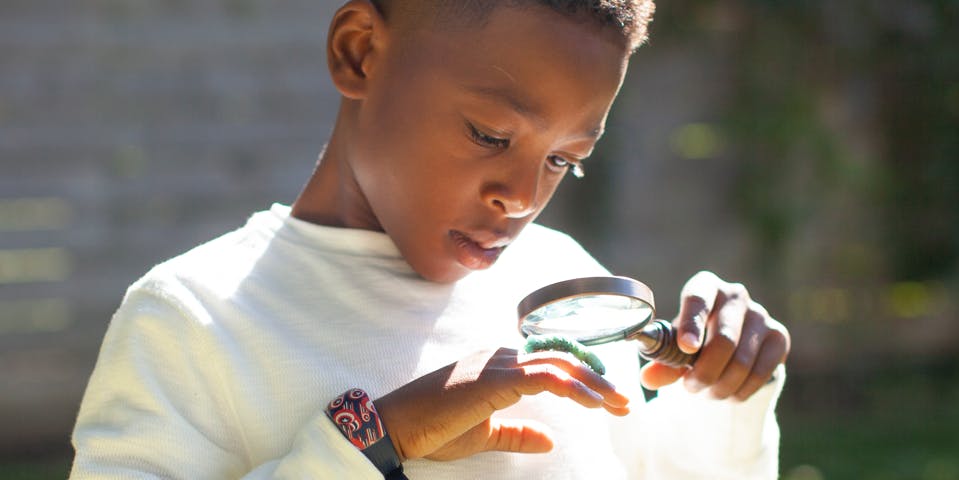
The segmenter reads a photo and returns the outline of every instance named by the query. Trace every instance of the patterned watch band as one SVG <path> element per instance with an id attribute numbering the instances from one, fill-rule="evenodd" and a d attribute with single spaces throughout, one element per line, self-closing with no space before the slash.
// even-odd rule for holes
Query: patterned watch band
<path id="1" fill-rule="evenodd" d="M 383 425 L 370 397 L 363 390 L 355 388 L 342 394 L 331 401 L 327 408 L 327 414 L 348 440 L 365 454 L 368 458 L 388 480 L 406 479 L 399 458 L 391 440 Z"/>

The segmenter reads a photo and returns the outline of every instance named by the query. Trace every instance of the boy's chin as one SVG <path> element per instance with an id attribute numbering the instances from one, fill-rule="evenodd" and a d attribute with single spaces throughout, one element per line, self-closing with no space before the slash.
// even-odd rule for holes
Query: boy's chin
<path id="1" fill-rule="evenodd" d="M 437 283 L 447 284 L 456 282 L 464 278 L 473 272 L 489 268 L 492 264 L 485 265 L 480 268 L 469 268 L 454 260 L 452 260 L 438 266 L 437 262 L 430 265 L 418 265 L 413 262 L 409 262 L 416 273 L 426 280 Z"/>
<path id="2" fill-rule="evenodd" d="M 449 268 L 441 269 L 417 269 L 414 265 L 414 270 L 423 278 L 431 282 L 447 284 L 456 282 L 469 275 L 473 270 L 467 268 L 457 264 Z"/>

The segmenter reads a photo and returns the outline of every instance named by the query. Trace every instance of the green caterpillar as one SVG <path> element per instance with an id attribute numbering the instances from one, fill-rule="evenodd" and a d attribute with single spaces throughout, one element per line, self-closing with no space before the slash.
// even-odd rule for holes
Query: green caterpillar
<path id="1" fill-rule="evenodd" d="M 597 355 L 590 351 L 585 346 L 574 340 L 558 335 L 529 335 L 525 345 L 525 352 L 530 353 L 548 350 L 569 352 L 595 372 L 600 375 L 604 375 L 606 370 L 604 365 Z"/>

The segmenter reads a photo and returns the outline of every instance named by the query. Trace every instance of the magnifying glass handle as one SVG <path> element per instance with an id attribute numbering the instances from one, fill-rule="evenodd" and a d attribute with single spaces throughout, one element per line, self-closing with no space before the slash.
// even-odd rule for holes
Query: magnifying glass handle
<path id="1" fill-rule="evenodd" d="M 698 352 L 694 354 L 684 353 L 678 346 L 676 331 L 672 324 L 664 320 L 657 319 L 651 321 L 631 338 L 641 342 L 640 353 L 644 358 L 657 361 L 675 367 L 691 366 L 698 356 Z"/>

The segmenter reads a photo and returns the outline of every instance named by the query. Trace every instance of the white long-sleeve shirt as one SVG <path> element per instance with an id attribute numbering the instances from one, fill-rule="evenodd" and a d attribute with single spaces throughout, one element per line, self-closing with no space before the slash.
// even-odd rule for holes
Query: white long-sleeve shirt
<path id="1" fill-rule="evenodd" d="M 419 377 L 482 349 L 523 345 L 516 323 L 516 302 L 535 288 L 563 279 L 608 273 L 568 236 L 530 224 L 493 267 L 451 284 L 425 282 L 411 269 L 385 233 L 319 226 L 291 218 L 289 207 L 277 205 L 254 215 L 245 226 L 155 267 L 130 288 L 109 326 L 72 435 L 76 453 L 71 478 L 284 479 L 382 479 L 381 475 L 324 415 L 327 402 L 353 386 L 365 389 L 375 399 Z M 536 420 L 551 428 L 556 447 L 547 454 L 484 453 L 450 463 L 411 459 L 403 465 L 410 479 L 688 479 L 776 478 L 779 434 L 773 410 L 784 378 L 783 372 L 745 403 L 723 402 L 687 393 L 680 385 L 663 388 L 658 398 L 645 404 L 639 386 L 639 368 L 634 346 L 622 343 L 593 348 L 607 366 L 607 377 L 632 399 L 632 413 L 623 419 L 546 393 L 526 398 L 495 416 Z"/>

